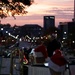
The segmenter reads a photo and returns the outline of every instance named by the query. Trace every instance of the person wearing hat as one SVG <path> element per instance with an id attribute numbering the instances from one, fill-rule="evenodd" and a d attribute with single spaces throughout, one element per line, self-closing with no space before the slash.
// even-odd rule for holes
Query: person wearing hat
<path id="1" fill-rule="evenodd" d="M 67 62 L 62 53 L 61 48 L 61 44 L 56 38 L 54 35 L 51 35 L 50 39 L 48 35 L 48 44 L 46 45 L 48 56 L 46 59 L 46 60 L 49 64 L 49 67 L 51 75 L 62 75 L 60 74 L 64 73 L 65 69 L 65 66 Z"/>

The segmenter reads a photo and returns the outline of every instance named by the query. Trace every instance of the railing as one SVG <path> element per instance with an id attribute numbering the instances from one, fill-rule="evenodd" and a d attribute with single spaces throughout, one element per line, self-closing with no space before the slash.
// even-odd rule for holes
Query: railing
<path id="1" fill-rule="evenodd" d="M 68 58 L 68 63 L 66 65 L 66 69 L 63 75 L 75 75 L 75 57 L 72 57 Z"/>
<path id="2" fill-rule="evenodd" d="M 2 61 L 2 57 L 0 57 L 0 73 L 1 73 Z"/>

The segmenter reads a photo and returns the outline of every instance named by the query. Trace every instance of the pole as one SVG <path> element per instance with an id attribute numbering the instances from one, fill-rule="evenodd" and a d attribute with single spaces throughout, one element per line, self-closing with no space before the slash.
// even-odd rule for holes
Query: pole
<path id="1" fill-rule="evenodd" d="M 75 20 L 75 0 L 74 1 L 74 22 Z"/>
<path id="2" fill-rule="evenodd" d="M 23 51 L 21 51 L 19 50 L 20 59 L 22 60 L 20 63 L 20 69 L 21 67 L 20 75 L 23 75 Z"/>
<path id="3" fill-rule="evenodd" d="M 74 23 L 75 21 L 75 0 L 74 1 L 74 18 L 72 19 Z"/>
<path id="4" fill-rule="evenodd" d="M 10 60 L 10 75 L 13 75 L 13 53 L 11 53 Z"/>

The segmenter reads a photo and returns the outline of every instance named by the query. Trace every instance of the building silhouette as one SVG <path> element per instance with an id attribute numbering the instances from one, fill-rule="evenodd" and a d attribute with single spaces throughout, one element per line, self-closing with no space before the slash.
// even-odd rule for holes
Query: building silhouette
<path id="1" fill-rule="evenodd" d="M 43 35 L 43 28 L 37 24 L 26 24 L 20 27 L 21 34 L 20 32 L 21 37 L 22 36 L 26 36 L 27 35 L 31 37 L 39 37 Z"/>
<path id="2" fill-rule="evenodd" d="M 60 40 L 61 42 L 69 45 L 69 47 L 74 48 L 75 48 L 75 22 L 61 22 L 59 26 L 60 32 L 59 37 L 60 35 Z"/>
<path id="3" fill-rule="evenodd" d="M 44 31 L 48 29 L 50 27 L 55 27 L 55 16 L 44 16 Z"/>

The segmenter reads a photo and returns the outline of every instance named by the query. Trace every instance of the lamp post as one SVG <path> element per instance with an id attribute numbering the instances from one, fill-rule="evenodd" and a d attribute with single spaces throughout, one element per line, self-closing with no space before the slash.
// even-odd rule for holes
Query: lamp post
<path id="1" fill-rule="evenodd" d="M 13 75 L 13 54 L 11 53 L 10 59 L 11 57 L 10 64 L 10 75 Z"/>
<path id="2" fill-rule="evenodd" d="M 23 75 L 23 64 L 21 60 L 20 62 L 20 58 L 22 60 L 23 59 L 23 55 L 21 51 L 17 48 L 17 49 L 11 52 L 10 59 L 10 75 L 13 75 L 14 71 L 14 65 L 15 65 L 14 61 L 15 57 L 14 55 L 15 51 L 18 51 L 19 53 L 19 65 L 21 67 L 15 70 L 19 70 L 17 71 L 21 74 L 19 75 Z M 16 69 L 16 65 L 15 67 Z"/>
<path id="3" fill-rule="evenodd" d="M 16 47 L 17 48 L 11 51 L 11 55 L 10 55 L 10 75 L 13 75 L 14 72 L 14 70 L 13 70 L 14 68 L 13 68 L 15 63 L 14 63 L 15 55 L 14 54 L 15 54 L 15 51 L 18 51 L 18 53 L 19 55 L 18 55 L 18 59 L 19 59 L 19 66 L 21 67 L 15 70 L 18 70 L 19 73 L 20 73 L 20 75 L 23 75 L 23 61 L 22 60 L 23 60 L 23 51 L 21 51 L 18 47 Z M 16 44 L 13 46 L 12 47 L 16 46 Z M 16 68 L 16 67 L 15 67 Z"/>

